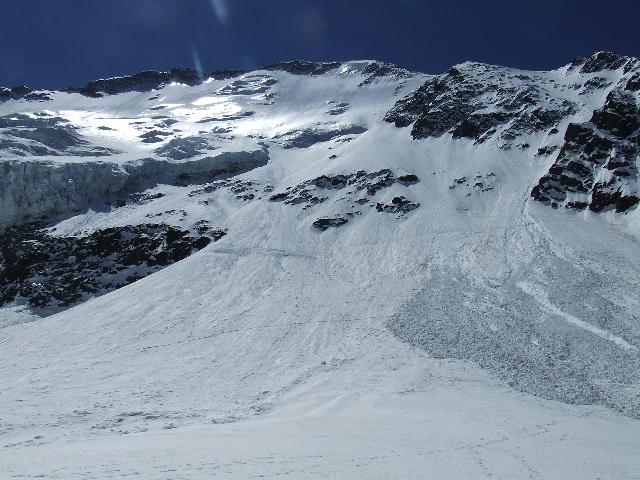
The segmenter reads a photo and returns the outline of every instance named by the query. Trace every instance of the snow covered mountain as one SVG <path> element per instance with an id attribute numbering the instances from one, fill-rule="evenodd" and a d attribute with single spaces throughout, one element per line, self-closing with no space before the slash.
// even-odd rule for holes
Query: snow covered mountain
<path id="1" fill-rule="evenodd" d="M 63 91 L 35 91 L 27 87 L 0 89 L 0 473 L 0 477 L 91 478 L 198 478 L 290 475 L 297 478 L 640 478 L 640 227 L 638 171 L 640 152 L 640 60 L 602 52 L 549 72 L 532 72 L 468 62 L 433 77 L 372 60 L 337 63 L 284 62 L 256 71 L 221 71 L 203 75 L 187 68 L 101 80 Z"/>

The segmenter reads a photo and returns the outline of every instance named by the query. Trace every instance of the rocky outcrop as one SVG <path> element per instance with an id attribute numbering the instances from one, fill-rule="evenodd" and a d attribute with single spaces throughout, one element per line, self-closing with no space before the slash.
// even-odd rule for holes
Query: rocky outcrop
<path id="1" fill-rule="evenodd" d="M 220 180 L 210 183 L 203 187 L 192 191 L 188 195 L 191 197 L 200 196 L 213 193 L 221 189 L 228 189 L 231 193 L 235 194 L 237 200 L 250 201 L 263 194 L 268 194 L 273 191 L 273 187 L 269 185 L 262 187 L 256 182 L 239 179 L 231 179 L 229 180 Z M 208 203 L 208 200 L 199 200 L 203 203 Z"/>
<path id="2" fill-rule="evenodd" d="M 63 309 L 130 284 L 186 257 L 223 237 L 227 231 L 219 229 L 199 228 L 197 232 L 184 231 L 167 225 L 148 224 L 104 229 L 83 237 L 55 236 L 38 224 L 30 224 L 11 228 L 0 236 L 0 306 L 17 300 L 26 302 L 32 309 L 46 313 Z"/>
<path id="3" fill-rule="evenodd" d="M 580 73 L 587 74 L 620 69 L 628 65 L 631 66 L 635 63 L 634 59 L 616 54 L 617 53 L 601 51 L 603 52 L 598 52 L 588 58 L 583 58 L 579 57 L 573 60 L 569 66 L 568 70 L 571 71 L 579 69 Z"/>
<path id="4" fill-rule="evenodd" d="M 367 205 L 371 208 L 376 207 L 373 198 L 381 191 L 397 184 L 407 187 L 411 187 L 420 181 L 416 174 L 404 174 L 396 177 L 390 169 L 384 169 L 374 172 L 360 171 L 348 174 L 323 175 L 274 193 L 274 186 L 249 180 L 235 179 L 215 181 L 188 194 L 192 197 L 204 197 L 221 189 L 228 190 L 238 201 L 247 202 L 267 198 L 270 202 L 293 206 L 301 206 L 304 211 L 331 200 L 343 213 L 332 219 L 341 218 L 346 222 L 326 227 L 345 225 L 347 221 L 346 217 L 351 217 L 362 214 L 360 207 Z M 393 213 L 406 213 L 420 206 L 419 204 L 403 200 L 399 202 L 394 199 L 389 207 L 378 210 Z M 315 228 L 324 230 L 326 217 L 322 217 Z M 209 198 L 203 198 L 199 203 L 208 204 Z"/>
<path id="5" fill-rule="evenodd" d="M 497 183 L 497 176 L 491 172 L 486 174 L 478 174 L 474 176 L 467 176 L 456 178 L 453 181 L 449 186 L 449 190 L 463 190 L 466 197 L 470 196 L 474 193 L 483 193 L 488 192 L 494 189 Z"/>
<path id="6" fill-rule="evenodd" d="M 322 75 L 338 68 L 342 65 L 340 62 L 313 62 L 298 60 L 292 60 L 294 61 L 278 62 L 264 67 L 265 70 L 275 70 L 282 71 L 296 75 L 310 75 L 314 76 L 318 75 Z"/>
<path id="7" fill-rule="evenodd" d="M 444 74 L 430 78 L 417 90 L 397 103 L 385 116 L 385 120 L 401 128 L 410 127 L 414 140 L 449 135 L 454 139 L 471 139 L 476 145 L 492 140 L 502 149 L 517 147 L 524 151 L 531 148 L 525 137 L 536 132 L 545 133 L 550 137 L 559 133 L 559 127 L 589 104 L 567 99 L 565 92 L 575 90 L 581 97 L 606 98 L 602 107 L 594 111 L 589 122 L 570 123 L 565 132 L 564 143 L 560 146 L 557 141 L 537 148 L 536 157 L 550 157 L 560 148 L 556 161 L 531 192 L 532 198 L 556 208 L 561 206 L 576 209 L 589 209 L 596 212 L 612 209 L 619 213 L 625 212 L 639 203 L 637 160 L 640 152 L 638 91 L 640 87 L 640 61 L 608 52 L 599 52 L 586 59 L 577 59 L 565 68 L 558 70 L 557 75 L 566 75 L 568 81 L 564 83 L 549 75 L 522 72 L 476 63 L 467 63 L 454 67 Z M 481 182 L 484 189 L 487 182 Z"/>
<path id="8" fill-rule="evenodd" d="M 359 171 L 351 174 L 324 175 L 304 182 L 293 187 L 288 187 L 285 191 L 272 195 L 269 200 L 273 202 L 283 202 L 289 205 L 302 205 L 309 207 L 324 202 L 328 198 L 324 192 L 347 189 L 347 196 L 354 196 L 364 194 L 374 196 L 381 190 L 389 187 L 398 182 L 404 185 L 411 185 L 419 182 L 418 176 L 412 174 L 396 177 L 390 169 L 384 169 L 376 172 Z M 367 202 L 357 202 L 363 204 Z"/>
<path id="9" fill-rule="evenodd" d="M 232 78 L 240 75 L 245 72 L 241 70 L 220 70 L 205 74 L 199 73 L 195 69 L 187 68 L 176 68 L 167 72 L 161 71 L 146 71 L 126 76 L 95 80 L 82 87 L 72 87 L 65 91 L 72 93 L 78 93 L 90 97 L 98 98 L 107 95 L 113 95 L 132 91 L 141 92 L 153 91 L 173 82 L 189 85 L 197 85 L 207 78 L 221 79 Z"/>
<path id="10" fill-rule="evenodd" d="M 331 141 L 337 138 L 352 135 L 360 135 L 368 131 L 364 127 L 356 125 L 339 125 L 329 124 L 321 126 L 289 131 L 275 136 L 273 140 L 284 148 L 307 148 L 319 143 Z"/>
<path id="11" fill-rule="evenodd" d="M 18 100 L 23 99 L 29 101 L 47 101 L 51 100 L 50 91 L 34 90 L 32 88 L 25 86 L 17 86 L 12 88 L 0 87 L 0 103 L 10 100 Z"/>
<path id="12" fill-rule="evenodd" d="M 347 217 L 353 218 L 357 215 L 362 215 L 362 207 L 366 205 L 381 212 L 398 214 L 398 219 L 420 207 L 419 203 L 409 201 L 403 196 L 395 196 L 388 205 L 381 202 L 375 203 L 371 197 L 375 197 L 379 192 L 392 186 L 397 183 L 406 187 L 412 186 L 419 182 L 419 178 L 413 174 L 407 174 L 396 177 L 390 169 L 385 169 L 375 172 L 359 171 L 352 174 L 323 175 L 306 181 L 293 187 L 288 187 L 284 191 L 270 195 L 270 202 L 280 202 L 291 206 L 302 205 L 303 211 L 332 200 L 343 213 L 335 216 L 318 218 L 313 224 L 314 228 L 323 232 L 329 228 L 346 225 L 349 221 Z"/>
<path id="13" fill-rule="evenodd" d="M 555 162 L 549 170 L 532 190 L 531 195 L 536 200 L 556 208 L 561 207 L 583 210 L 587 208 L 596 212 L 612 209 L 619 213 L 625 212 L 639 203 L 637 162 L 640 155 L 640 110 L 637 98 L 631 93 L 615 88 L 609 94 L 603 107 L 595 111 L 590 121 L 582 124 L 569 124 L 564 139 L 564 144 Z"/>
<path id="14" fill-rule="evenodd" d="M 550 95 L 544 87 L 544 81 L 494 66 L 474 63 L 466 63 L 450 69 L 443 75 L 433 77 L 413 93 L 398 102 L 386 115 L 384 120 L 399 127 L 412 126 L 411 133 L 414 139 L 440 136 L 448 132 L 455 138 L 466 138 L 480 144 L 498 135 L 502 148 L 510 148 L 513 140 L 519 136 L 550 129 L 558 125 L 562 119 L 576 112 L 578 107 L 570 101 Z"/>
<path id="15" fill-rule="evenodd" d="M 390 63 L 378 62 L 370 62 L 361 72 L 365 79 L 361 82 L 359 86 L 362 87 L 372 84 L 378 79 L 388 77 L 397 80 L 411 77 L 413 75 L 410 71 L 396 65 Z"/>
<path id="16" fill-rule="evenodd" d="M 377 202 L 376 209 L 379 212 L 390 213 L 394 213 L 405 214 L 420 207 L 420 204 L 411 201 L 407 199 L 403 196 L 398 196 L 393 198 L 390 204 L 378 203 Z"/>
<path id="17" fill-rule="evenodd" d="M 325 231 L 330 228 L 336 228 L 344 225 L 348 223 L 347 219 L 343 217 L 337 217 L 333 218 L 320 218 L 313 222 L 313 227 L 320 231 Z"/>

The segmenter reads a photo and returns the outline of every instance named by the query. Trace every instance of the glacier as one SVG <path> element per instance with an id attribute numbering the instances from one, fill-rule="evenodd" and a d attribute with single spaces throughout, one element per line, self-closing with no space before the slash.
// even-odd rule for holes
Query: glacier
<path id="1" fill-rule="evenodd" d="M 640 135 L 640 60 L 601 51 L 545 73 L 467 62 L 439 75 L 426 75 L 381 62 L 281 62 L 256 71 L 219 71 L 200 77 L 185 69 L 106 79 L 64 91 L 0 88 L 0 478 L 276 478 L 482 478 L 599 479 L 640 478 L 640 225 L 638 175 Z"/>

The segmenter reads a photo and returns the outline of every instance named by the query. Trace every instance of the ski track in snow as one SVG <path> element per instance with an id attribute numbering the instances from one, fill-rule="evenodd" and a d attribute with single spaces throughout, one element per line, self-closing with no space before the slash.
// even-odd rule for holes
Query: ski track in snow
<path id="1" fill-rule="evenodd" d="M 639 349 L 622 338 L 612 334 L 609 332 L 598 328 L 574 316 L 563 311 L 549 301 L 548 295 L 542 287 L 538 285 L 524 281 L 522 281 L 517 284 L 524 292 L 530 295 L 546 309 L 555 315 L 574 325 L 579 328 L 583 329 L 613 343 L 626 350 L 637 352 Z"/>

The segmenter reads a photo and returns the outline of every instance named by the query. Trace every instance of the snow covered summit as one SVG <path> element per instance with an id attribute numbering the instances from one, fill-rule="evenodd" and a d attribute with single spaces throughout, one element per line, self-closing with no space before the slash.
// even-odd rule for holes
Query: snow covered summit
<path id="1" fill-rule="evenodd" d="M 468 62 L 433 77 L 377 61 L 277 63 L 256 71 L 220 71 L 202 75 L 187 68 L 100 80 L 63 91 L 35 91 L 27 87 L 0 88 L 0 470 L 10 476 L 81 477 L 210 478 L 213 473 L 236 478 L 292 472 L 296 478 L 422 478 L 420 471 L 444 478 L 632 478 L 638 468 L 640 401 L 640 217 L 638 175 L 640 144 L 640 60 L 602 52 L 549 72 L 533 72 Z"/>

